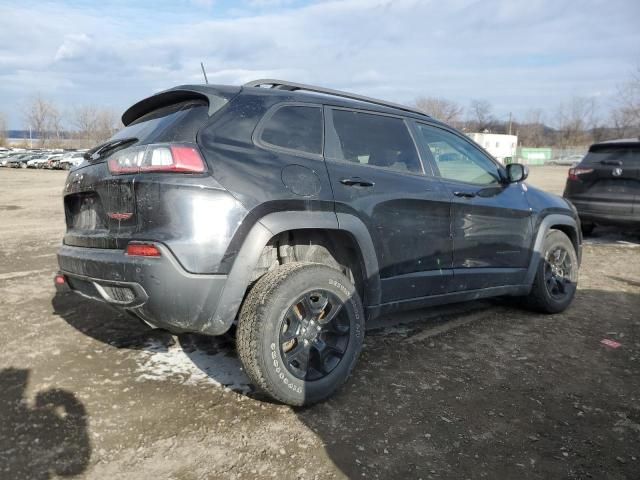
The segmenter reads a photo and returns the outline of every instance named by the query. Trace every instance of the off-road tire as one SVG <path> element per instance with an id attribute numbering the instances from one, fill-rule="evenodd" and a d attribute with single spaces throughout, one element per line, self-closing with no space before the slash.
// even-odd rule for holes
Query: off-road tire
<path id="1" fill-rule="evenodd" d="M 365 329 L 364 313 L 361 301 L 354 285 L 339 271 L 317 263 L 296 262 L 283 265 L 261 277 L 247 295 L 240 311 L 236 340 L 238 353 L 246 372 L 255 385 L 277 401 L 294 406 L 308 405 L 324 400 L 335 392 L 348 378 L 356 362 L 362 347 Z M 319 289 L 333 293 L 341 303 L 342 319 L 350 326 L 347 346 L 342 358 L 335 368 L 319 380 L 308 381 L 296 377 L 285 365 L 281 348 L 280 330 L 282 321 L 289 309 L 301 295 Z"/>
<path id="2" fill-rule="evenodd" d="M 541 255 L 534 279 L 532 288 L 526 300 L 527 306 L 531 309 L 539 312 L 552 314 L 564 311 L 571 303 L 576 292 L 578 276 L 578 258 L 573 244 L 567 235 L 561 231 L 552 229 L 547 232 L 543 245 Z M 569 255 L 572 266 L 572 270 L 570 276 L 571 282 L 568 286 L 568 292 L 561 298 L 556 298 L 550 292 L 545 279 L 545 270 L 546 260 L 550 252 L 559 247 L 562 248 Z"/>

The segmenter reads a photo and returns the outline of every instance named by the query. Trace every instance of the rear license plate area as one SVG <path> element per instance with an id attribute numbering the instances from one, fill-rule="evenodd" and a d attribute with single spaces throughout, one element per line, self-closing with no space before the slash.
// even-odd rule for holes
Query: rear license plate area
<path id="1" fill-rule="evenodd" d="M 67 219 L 67 224 L 71 229 L 85 231 L 106 230 L 107 226 L 105 213 L 97 194 L 93 193 L 79 193 L 65 196 L 65 211 Z"/>

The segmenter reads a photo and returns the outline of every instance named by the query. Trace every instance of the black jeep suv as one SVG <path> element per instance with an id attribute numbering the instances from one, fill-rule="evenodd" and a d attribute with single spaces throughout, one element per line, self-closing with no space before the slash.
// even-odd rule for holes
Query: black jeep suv
<path id="1" fill-rule="evenodd" d="M 568 199 L 575 205 L 582 221 L 583 233 L 590 234 L 596 224 L 629 227 L 640 227 L 640 138 L 605 141 L 592 145 L 587 154 L 577 166 L 569 170 L 563 197 Z"/>
<path id="2" fill-rule="evenodd" d="M 109 303 L 155 326 L 174 332 L 197 332 L 209 335 L 223 335 L 237 319 L 237 351 L 252 381 L 275 399 L 293 405 L 309 404 L 327 398 L 344 382 L 352 370 L 362 346 L 366 320 L 384 313 L 495 296 L 520 296 L 539 312 L 559 312 L 568 307 L 575 293 L 581 249 L 581 233 L 576 211 L 566 200 L 526 186 L 527 168 L 515 163 L 504 168 L 463 134 L 411 108 L 334 90 L 275 80 L 261 80 L 239 87 L 202 85 L 176 87 L 138 102 L 122 114 L 125 127 L 110 140 L 86 153 L 86 161 L 69 173 L 64 192 L 67 229 L 58 257 L 61 272 L 56 280 L 83 295 Z"/>

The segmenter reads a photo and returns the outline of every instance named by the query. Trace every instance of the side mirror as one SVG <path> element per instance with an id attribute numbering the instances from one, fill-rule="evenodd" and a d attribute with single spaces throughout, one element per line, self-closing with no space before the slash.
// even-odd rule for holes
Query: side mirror
<path id="1" fill-rule="evenodd" d="M 508 183 L 514 183 L 524 181 L 528 177 L 529 171 L 528 167 L 524 165 L 517 163 L 511 163 L 506 166 L 507 177 Z"/>

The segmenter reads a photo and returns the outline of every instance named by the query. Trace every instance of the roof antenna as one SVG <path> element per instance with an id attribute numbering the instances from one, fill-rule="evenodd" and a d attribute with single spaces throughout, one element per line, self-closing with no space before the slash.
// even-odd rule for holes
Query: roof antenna
<path id="1" fill-rule="evenodd" d="M 208 80 L 204 65 L 203 66 L 203 62 L 201 62 L 201 66 L 205 81 L 206 84 L 210 83 L 208 81 Z"/>

